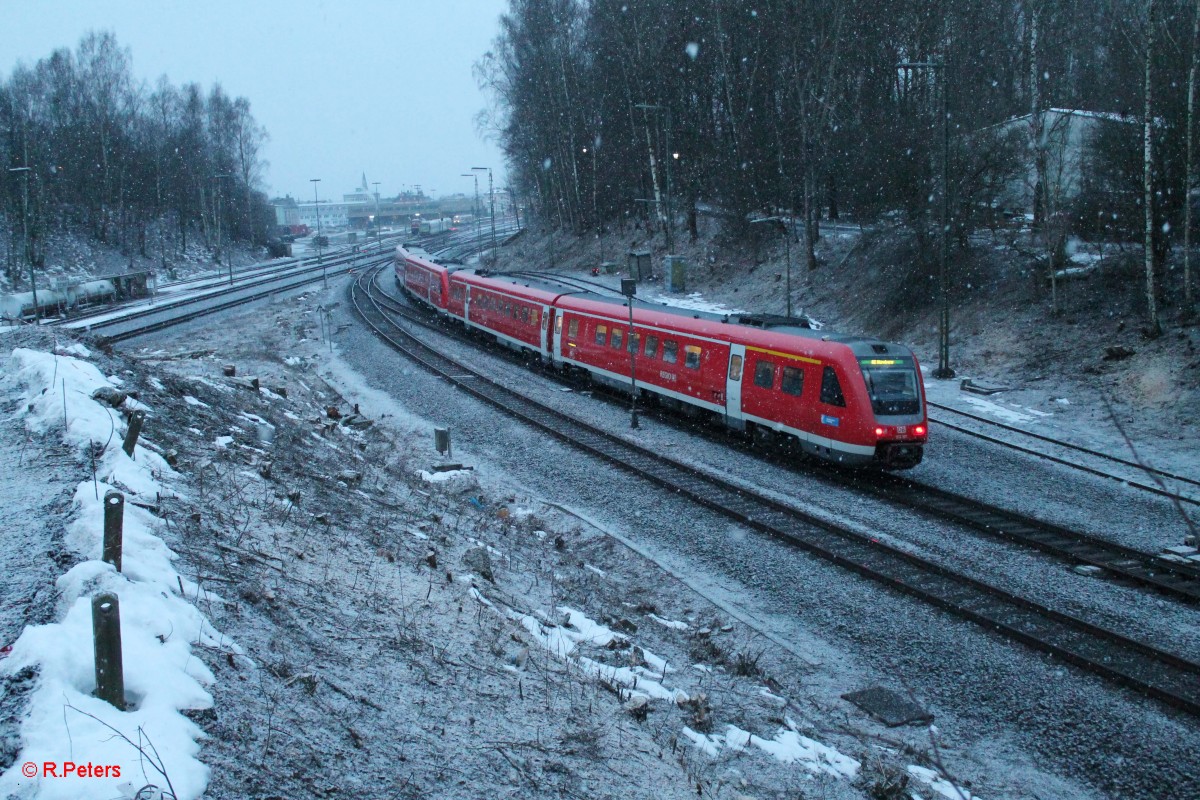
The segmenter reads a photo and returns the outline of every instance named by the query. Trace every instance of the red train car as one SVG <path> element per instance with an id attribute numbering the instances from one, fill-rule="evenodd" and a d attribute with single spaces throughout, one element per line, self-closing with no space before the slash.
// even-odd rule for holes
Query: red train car
<path id="1" fill-rule="evenodd" d="M 449 295 L 449 275 L 456 268 L 439 265 L 426 257 L 408 251 L 402 246 L 397 246 L 395 257 L 395 275 L 397 284 L 415 298 L 432 307 L 440 313 L 446 313 L 446 299 Z"/>
<path id="2" fill-rule="evenodd" d="M 915 355 L 902 345 L 814 330 L 802 319 L 746 315 L 722 315 L 635 303 L 631 327 L 628 302 L 546 280 L 442 266 L 398 249 L 397 279 L 412 296 L 515 349 L 539 357 L 557 368 L 585 372 L 591 379 L 630 392 L 632 361 L 637 394 L 694 416 L 705 414 L 756 439 L 781 441 L 822 459 L 842 464 L 908 468 L 921 461 L 928 430 L 924 389 Z"/>
<path id="3" fill-rule="evenodd" d="M 500 344 L 530 355 L 537 355 L 545 359 L 550 350 L 550 327 L 554 313 L 554 304 L 562 291 L 537 287 L 528 282 L 471 270 L 457 270 L 450 277 L 450 286 L 446 311 L 469 327 L 484 331 L 495 337 Z"/>

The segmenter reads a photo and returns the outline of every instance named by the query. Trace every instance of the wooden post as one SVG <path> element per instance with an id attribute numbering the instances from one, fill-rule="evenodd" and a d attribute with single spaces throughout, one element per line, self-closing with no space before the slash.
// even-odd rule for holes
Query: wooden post
<path id="1" fill-rule="evenodd" d="M 126 709 L 124 689 L 119 604 L 118 597 L 110 592 L 93 597 L 92 606 L 96 686 L 96 696 L 122 711 Z"/>
<path id="2" fill-rule="evenodd" d="M 123 530 L 123 513 L 124 501 L 123 494 L 114 490 L 108 490 L 104 498 L 104 530 L 102 560 L 113 565 L 118 573 L 122 571 Z"/>
<path id="3" fill-rule="evenodd" d="M 145 417 L 144 411 L 140 410 L 135 410 L 131 416 L 127 433 L 124 441 L 123 448 L 129 457 L 133 458 L 135 446 Z"/>

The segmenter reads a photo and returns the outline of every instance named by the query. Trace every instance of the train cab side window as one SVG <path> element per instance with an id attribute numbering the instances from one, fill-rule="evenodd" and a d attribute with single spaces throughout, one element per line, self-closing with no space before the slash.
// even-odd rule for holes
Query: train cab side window
<path id="1" fill-rule="evenodd" d="M 804 373 L 802 369 L 793 367 L 784 367 L 781 385 L 781 389 L 784 393 L 795 396 L 801 396 L 803 389 Z"/>
<path id="2" fill-rule="evenodd" d="M 663 341 L 663 360 L 667 363 L 676 363 L 677 359 L 678 343 L 670 340 Z"/>
<path id="3" fill-rule="evenodd" d="M 572 318 L 568 326 L 568 338 L 573 339 L 577 337 L 579 330 L 579 318 Z M 561 331 L 561 316 L 559 319 L 559 328 Z"/>
<path id="4" fill-rule="evenodd" d="M 729 379 L 736 382 L 741 380 L 742 375 L 743 357 L 738 355 L 731 356 L 729 371 Z"/>
<path id="5" fill-rule="evenodd" d="M 635 332 L 630 335 L 627 346 L 627 351 L 632 354 L 636 354 L 639 350 L 640 338 L 640 333 Z"/>
<path id="6" fill-rule="evenodd" d="M 770 389 L 774 387 L 775 377 L 775 365 L 768 361 L 760 361 L 756 364 L 754 376 L 754 385 L 763 388 Z"/>
<path id="7" fill-rule="evenodd" d="M 603 325 L 596 326 L 595 339 L 596 344 L 601 345 L 606 344 L 607 336 L 607 326 Z"/>
<path id="8" fill-rule="evenodd" d="M 644 356 L 651 358 L 655 358 L 657 354 L 659 340 L 657 336 L 651 335 L 647 337 L 644 353 Z"/>
<path id="9" fill-rule="evenodd" d="M 610 344 L 613 349 L 621 349 L 623 335 L 621 329 L 614 327 L 611 332 Z"/>
<path id="10" fill-rule="evenodd" d="M 689 345 L 685 347 L 685 366 L 691 369 L 700 369 L 701 349 L 699 346 Z"/>
<path id="11" fill-rule="evenodd" d="M 844 407 L 846 404 L 838 378 L 832 366 L 825 366 L 823 372 L 820 399 L 821 402 L 829 405 Z"/>

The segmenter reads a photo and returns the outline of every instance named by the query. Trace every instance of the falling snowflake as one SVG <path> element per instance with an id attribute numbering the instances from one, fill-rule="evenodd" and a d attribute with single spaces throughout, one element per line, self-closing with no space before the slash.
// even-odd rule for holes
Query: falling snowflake
<path id="1" fill-rule="evenodd" d="M 694 60 L 698 57 L 699 49 L 699 44 L 695 42 L 690 42 L 685 46 L 685 51 L 690 58 Z"/>

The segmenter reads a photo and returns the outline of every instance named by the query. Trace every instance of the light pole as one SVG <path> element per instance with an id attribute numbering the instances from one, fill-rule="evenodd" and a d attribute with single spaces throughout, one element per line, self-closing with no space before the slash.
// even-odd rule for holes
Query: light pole
<path id="1" fill-rule="evenodd" d="M 671 162 L 674 158 L 667 158 L 665 170 L 665 195 L 661 212 L 663 219 L 666 250 L 668 255 L 673 255 L 673 247 L 671 217 L 672 212 L 671 201 L 672 182 L 671 177 Z M 671 145 L 671 117 L 669 108 L 654 104 L 641 103 L 634 106 L 643 110 L 647 115 L 651 111 L 664 111 L 665 120 L 666 153 L 673 156 Z M 657 192 L 656 162 L 647 124 L 647 140 L 652 178 Z"/>
<path id="2" fill-rule="evenodd" d="M 597 237 L 599 252 L 599 263 L 604 264 L 604 255 L 602 223 L 598 213 L 597 153 L 600 143 L 600 137 L 598 133 L 595 138 L 591 149 L 592 163 L 592 188 L 593 214 L 596 219 L 597 229 Z M 590 150 L 584 146 L 581 151 L 586 155 Z"/>
<path id="3" fill-rule="evenodd" d="M 473 214 L 472 224 L 475 231 L 475 240 L 480 239 L 479 228 L 481 221 L 481 215 L 479 206 L 478 185 L 478 175 L 474 172 L 469 173 L 463 173 L 459 176 L 466 177 L 471 177 L 474 181 L 474 191 Z"/>
<path id="4" fill-rule="evenodd" d="M 381 255 L 383 251 L 382 245 L 381 232 L 380 200 L 380 196 L 378 188 L 381 182 L 371 182 L 375 188 L 375 203 L 376 207 L 375 224 L 377 239 L 377 247 Z"/>
<path id="5" fill-rule="evenodd" d="M 37 295 L 34 264 L 29 252 L 28 217 L 28 183 L 29 175 L 32 170 L 29 166 L 8 168 L 9 173 L 21 173 L 23 179 L 22 200 L 22 215 L 23 253 L 28 265 L 34 311 L 35 324 L 40 324 L 40 310 L 37 299 Z"/>
<path id="6" fill-rule="evenodd" d="M 897 64 L 897 68 L 940 70 L 941 84 L 942 145 L 941 160 L 941 228 L 939 278 L 939 365 L 932 375 L 939 379 L 949 379 L 955 377 L 955 372 L 949 365 L 949 307 L 947 281 L 948 244 L 950 228 L 948 195 L 949 191 L 948 178 L 949 117 L 948 102 L 948 76 L 944 57 L 921 62 L 902 62 Z"/>
<path id="7" fill-rule="evenodd" d="M 496 229 L 495 226 L 495 204 L 493 178 L 491 167 L 472 167 L 472 171 L 479 171 L 486 170 L 488 174 L 489 205 L 490 209 L 491 227 L 492 261 L 494 266 L 497 259 Z"/>
<path id="8" fill-rule="evenodd" d="M 621 282 L 621 292 L 626 296 L 629 310 L 628 348 L 630 353 L 631 369 L 631 384 L 630 425 L 631 429 L 639 429 L 639 423 L 636 405 L 636 364 L 637 346 L 634 333 L 633 302 L 636 291 L 636 280 L 631 278 L 623 278 Z"/>
<path id="9" fill-rule="evenodd" d="M 751 224 L 771 222 L 779 222 L 784 232 L 786 268 L 786 282 L 785 286 L 786 296 L 786 316 L 790 319 L 792 314 L 791 267 L 790 244 L 791 233 L 782 218 L 777 216 L 773 216 L 752 220 Z"/>
<path id="10" fill-rule="evenodd" d="M 321 265 L 322 273 L 323 287 L 327 288 L 327 283 L 325 267 L 323 261 L 322 244 L 323 240 L 320 214 L 319 209 L 318 189 L 317 184 L 322 180 L 319 178 L 310 179 L 314 186 L 314 211 L 316 215 L 317 227 L 317 238 L 316 240 L 319 264 Z"/>
<path id="11" fill-rule="evenodd" d="M 220 259 L 222 247 L 222 227 L 221 223 L 222 209 L 222 197 L 220 180 L 235 177 L 231 174 L 217 174 L 210 176 L 214 183 L 216 228 L 217 263 L 220 268 Z M 229 270 L 230 285 L 232 286 L 234 281 L 233 275 L 232 262 L 227 253 L 227 259 Z"/>

